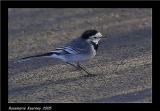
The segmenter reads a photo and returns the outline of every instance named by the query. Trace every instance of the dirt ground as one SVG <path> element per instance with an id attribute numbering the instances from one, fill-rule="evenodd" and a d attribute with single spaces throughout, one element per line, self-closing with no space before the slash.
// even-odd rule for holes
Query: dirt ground
<path id="1" fill-rule="evenodd" d="M 70 8 L 65 9 L 61 8 L 50 8 L 18 9 L 12 9 L 14 8 L 8 10 L 9 14 L 8 25 L 9 29 L 8 30 L 8 59 L 8 102 L 12 103 L 29 102 L 36 102 L 40 103 L 44 102 L 55 103 L 91 103 L 96 102 L 101 103 L 138 103 L 152 102 L 152 49 L 151 45 L 152 39 L 152 9 L 136 8 L 99 8 L 78 8 L 74 9 Z M 78 70 L 71 66 L 62 62 L 52 59 L 34 59 L 20 63 L 15 61 L 23 57 L 48 52 L 80 35 L 84 31 L 88 29 L 95 29 L 108 36 L 108 38 L 100 41 L 100 46 L 96 56 L 94 59 L 81 63 L 85 67 L 87 71 L 97 75 L 92 77 L 85 77 L 86 73 L 82 70 Z"/>

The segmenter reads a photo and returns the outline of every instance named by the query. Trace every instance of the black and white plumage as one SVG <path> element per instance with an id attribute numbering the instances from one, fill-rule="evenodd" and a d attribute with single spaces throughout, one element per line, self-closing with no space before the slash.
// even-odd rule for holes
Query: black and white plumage
<path id="1" fill-rule="evenodd" d="M 78 67 L 80 68 L 79 62 L 82 61 L 83 61 L 93 58 L 96 54 L 98 47 L 98 43 L 101 38 L 104 38 L 101 33 L 95 30 L 88 30 L 86 31 L 79 37 L 62 46 L 57 48 L 54 50 L 47 53 L 33 56 L 26 57 L 21 59 L 23 62 L 23 60 L 27 60 L 32 58 L 43 57 L 56 58 L 61 60 L 74 66 L 76 66 L 70 63 L 72 62 L 76 62 Z"/>

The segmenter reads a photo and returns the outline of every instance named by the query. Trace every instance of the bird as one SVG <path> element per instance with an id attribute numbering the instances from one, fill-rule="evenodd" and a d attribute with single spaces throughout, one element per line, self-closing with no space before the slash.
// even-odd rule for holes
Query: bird
<path id="1" fill-rule="evenodd" d="M 78 37 L 59 47 L 54 50 L 53 50 L 49 52 L 37 55 L 30 56 L 26 57 L 20 59 L 20 61 L 23 61 L 28 60 L 33 58 L 42 57 L 54 58 L 59 59 L 68 64 L 73 65 L 71 66 L 78 68 L 76 69 L 81 69 L 87 73 L 89 75 L 93 75 L 90 73 L 85 69 L 81 66 L 80 62 L 83 61 L 89 60 L 95 57 L 96 54 L 99 46 L 98 42 L 99 42 L 101 38 L 106 38 L 106 36 L 102 36 L 102 34 L 98 31 L 94 29 L 90 29 L 85 31 Z"/>

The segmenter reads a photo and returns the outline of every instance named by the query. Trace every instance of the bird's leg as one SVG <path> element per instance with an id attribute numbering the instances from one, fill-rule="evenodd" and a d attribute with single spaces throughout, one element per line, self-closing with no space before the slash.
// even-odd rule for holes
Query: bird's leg
<path id="1" fill-rule="evenodd" d="M 87 71 L 81 66 L 79 62 L 75 65 L 75 64 L 69 62 L 65 62 L 68 64 L 78 69 L 80 69 L 87 73 L 89 75 L 86 75 L 87 77 L 94 76 L 94 74 L 92 74 Z"/>
<path id="2" fill-rule="evenodd" d="M 76 66 L 76 65 L 69 62 L 65 62 L 68 64 L 78 69 L 79 67 Z"/>
<path id="3" fill-rule="evenodd" d="M 81 66 L 79 62 L 78 61 L 77 66 L 88 74 L 88 75 L 85 76 L 94 76 L 94 74 L 92 74 L 87 71 Z"/>

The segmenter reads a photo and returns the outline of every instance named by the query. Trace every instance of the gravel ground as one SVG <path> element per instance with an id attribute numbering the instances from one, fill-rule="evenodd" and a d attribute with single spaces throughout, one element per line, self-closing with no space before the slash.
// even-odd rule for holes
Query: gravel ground
<path id="1" fill-rule="evenodd" d="M 136 8 L 99 8 L 78 8 L 74 9 L 70 8 L 65 9 L 61 8 L 40 8 L 42 9 L 36 8 L 26 8 L 12 9 L 14 8 L 8 10 L 9 14 L 8 24 L 9 28 L 8 46 L 8 88 L 8 102 L 12 103 L 29 102 L 69 103 L 90 103 L 94 102 L 103 103 L 123 103 L 121 102 L 130 103 L 144 103 L 152 102 L 152 49 L 151 45 L 152 37 L 152 9 Z M 87 29 L 97 29 L 103 34 L 109 37 L 100 41 L 100 46 L 98 50 L 98 53 L 94 59 L 82 63 L 85 68 L 90 72 L 97 75 L 93 77 L 85 77 L 86 73 L 84 71 L 78 70 L 71 66 L 57 60 L 51 59 L 34 59 L 20 63 L 15 62 L 20 58 L 49 51 L 56 48 L 56 47 L 69 41 L 78 36 Z"/>

